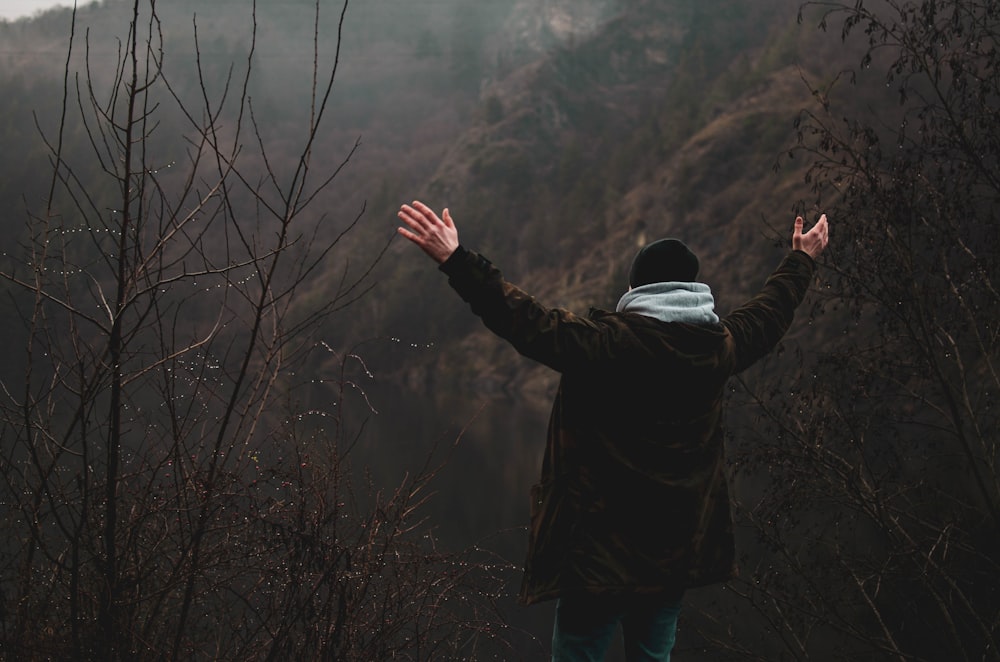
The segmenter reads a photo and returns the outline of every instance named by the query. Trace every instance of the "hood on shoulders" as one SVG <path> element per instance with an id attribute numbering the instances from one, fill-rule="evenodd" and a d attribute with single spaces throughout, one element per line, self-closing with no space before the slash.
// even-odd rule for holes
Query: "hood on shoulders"
<path id="1" fill-rule="evenodd" d="M 634 313 L 650 317 L 665 322 L 679 322 L 697 325 L 715 325 L 719 323 L 719 318 L 714 310 L 714 297 L 709 286 L 699 282 L 688 282 L 673 281 L 652 283 L 631 289 L 622 296 L 616 307 L 616 311 Z"/>

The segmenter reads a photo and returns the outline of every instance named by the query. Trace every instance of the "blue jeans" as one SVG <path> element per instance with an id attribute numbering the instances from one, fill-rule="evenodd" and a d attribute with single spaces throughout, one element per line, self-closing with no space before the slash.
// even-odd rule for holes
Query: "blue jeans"
<path id="1" fill-rule="evenodd" d="M 675 643 L 677 621 L 681 605 L 681 593 L 673 593 L 665 595 L 578 596 L 557 600 L 552 646 L 552 662 L 602 662 L 609 647 L 618 624 L 622 625 L 626 657 L 629 662 L 670 662 L 670 653 Z"/>

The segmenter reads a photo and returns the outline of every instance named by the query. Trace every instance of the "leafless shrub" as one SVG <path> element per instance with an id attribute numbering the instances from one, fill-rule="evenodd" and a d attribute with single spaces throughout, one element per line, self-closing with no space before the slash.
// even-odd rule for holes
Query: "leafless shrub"
<path id="1" fill-rule="evenodd" d="M 52 175 L 47 209 L 30 215 L 22 259 L 3 269 L 27 339 L 23 348 L 9 348 L 24 371 L 3 378 L 0 514 L 6 535 L 0 546 L 0 648 L 8 659 L 412 659 L 474 657 L 483 641 L 497 642 L 495 601 L 500 564 L 476 549 L 455 553 L 438 550 L 420 511 L 440 466 L 430 460 L 393 489 L 358 482 L 350 467 L 350 448 L 361 437 L 370 406 L 351 385 L 356 356 L 336 353 L 318 337 L 320 324 L 364 295 L 374 256 L 358 270 L 344 256 L 343 238 L 359 224 L 363 209 L 333 232 L 321 232 L 315 207 L 354 151 L 331 171 L 318 172 L 313 163 L 338 66 L 339 48 L 322 80 L 317 28 L 309 119 L 294 160 L 276 160 L 249 98 L 254 38 L 244 67 L 233 66 L 221 89 L 211 89 L 196 45 L 198 82 L 193 88 L 170 77 L 157 3 L 136 1 L 110 77 L 106 63 L 93 61 L 87 38 L 83 73 L 73 71 L 79 40 L 74 13 L 60 124 L 42 134 L 51 153 Z M 294 297 L 335 259 L 344 264 L 323 303 L 306 311 Z M 311 371 L 335 391 L 315 394 L 299 375 Z M 302 400 L 320 397 L 333 412 L 305 415 Z"/>
<path id="2" fill-rule="evenodd" d="M 817 3 L 822 28 L 840 18 L 845 41 L 861 31 L 868 47 L 856 72 L 846 72 L 827 86 L 815 86 L 816 109 L 801 114 L 796 158 L 808 157 L 816 204 L 833 218 L 832 243 L 806 333 L 800 334 L 797 352 L 775 358 L 748 390 L 759 411 L 750 436 L 737 454 L 740 479 L 754 486 L 741 506 L 742 524 L 755 531 L 762 551 L 748 558 L 747 575 L 734 587 L 756 611 L 763 640 L 758 645 L 728 646 L 736 656 L 751 659 L 999 659 L 1000 606 L 995 600 L 1000 574 L 1000 474 L 997 459 L 997 370 L 996 279 L 1000 244 L 991 230 L 998 220 L 1000 134 L 998 56 L 1000 13 L 994 3 L 959 0 L 921 2 Z M 872 102 L 879 112 L 866 114 L 855 98 L 873 99 L 872 89 L 888 89 L 895 103 Z M 885 78 L 870 84 L 872 66 L 885 67 Z"/>

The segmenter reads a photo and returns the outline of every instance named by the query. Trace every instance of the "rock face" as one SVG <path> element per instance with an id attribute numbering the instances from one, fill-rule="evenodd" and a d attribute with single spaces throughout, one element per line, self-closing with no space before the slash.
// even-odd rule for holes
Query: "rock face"
<path id="1" fill-rule="evenodd" d="M 568 45 L 597 33 L 602 24 L 617 11 L 621 3 L 617 0 L 518 0 L 499 35 L 498 46 L 500 57 L 510 64 L 521 64 L 556 47 Z"/>
<path id="2" fill-rule="evenodd" d="M 589 306 L 614 307 L 629 259 L 643 242 L 661 236 L 680 236 L 696 247 L 723 313 L 753 293 L 783 253 L 775 248 L 776 227 L 785 225 L 787 210 L 802 196 L 801 175 L 789 166 L 775 174 L 775 156 L 794 139 L 793 120 L 808 95 L 789 53 L 797 51 L 794 17 L 778 0 L 768 7 L 779 17 L 751 14 L 741 2 L 722 0 L 711 8 L 686 0 L 519 2 L 505 24 L 507 48 L 523 60 L 482 87 L 483 120 L 457 136 L 428 185 L 430 200 L 447 200 L 453 211 L 463 210 L 463 232 L 470 248 L 479 248 L 498 263 L 513 280 L 546 303 L 585 312 Z M 491 388 L 541 392 L 551 387 L 552 375 L 538 373 L 530 363 L 503 360 L 505 348 L 479 328 L 463 338 L 449 364 L 464 364 Z"/>
<path id="3" fill-rule="evenodd" d="M 600 24 L 613 12 L 617 4 L 614 0 L 545 0 L 541 2 L 534 0 L 521 0 L 514 8 L 509 24 L 509 32 L 514 38 L 529 43 L 533 41 L 542 49 L 589 35 L 595 32 Z"/>

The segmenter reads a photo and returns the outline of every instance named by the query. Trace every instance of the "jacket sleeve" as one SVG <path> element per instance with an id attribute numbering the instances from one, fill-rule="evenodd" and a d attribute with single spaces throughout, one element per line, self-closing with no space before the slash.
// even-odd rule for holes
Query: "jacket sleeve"
<path id="1" fill-rule="evenodd" d="M 729 330 L 734 342 L 736 358 L 735 372 L 741 372 L 771 351 L 790 327 L 796 309 L 804 298 L 815 270 L 814 262 L 809 255 L 801 251 L 792 251 L 767 280 L 759 294 L 729 314 L 722 323 Z"/>
<path id="2" fill-rule="evenodd" d="M 449 283 L 491 331 L 509 342 L 519 353 L 561 372 L 584 361 L 598 359 L 615 351 L 615 335 L 618 331 L 598 324 L 588 318 L 557 308 L 548 308 L 520 289 L 504 280 L 500 271 L 485 258 L 460 246 L 439 268 L 449 277 Z"/>

